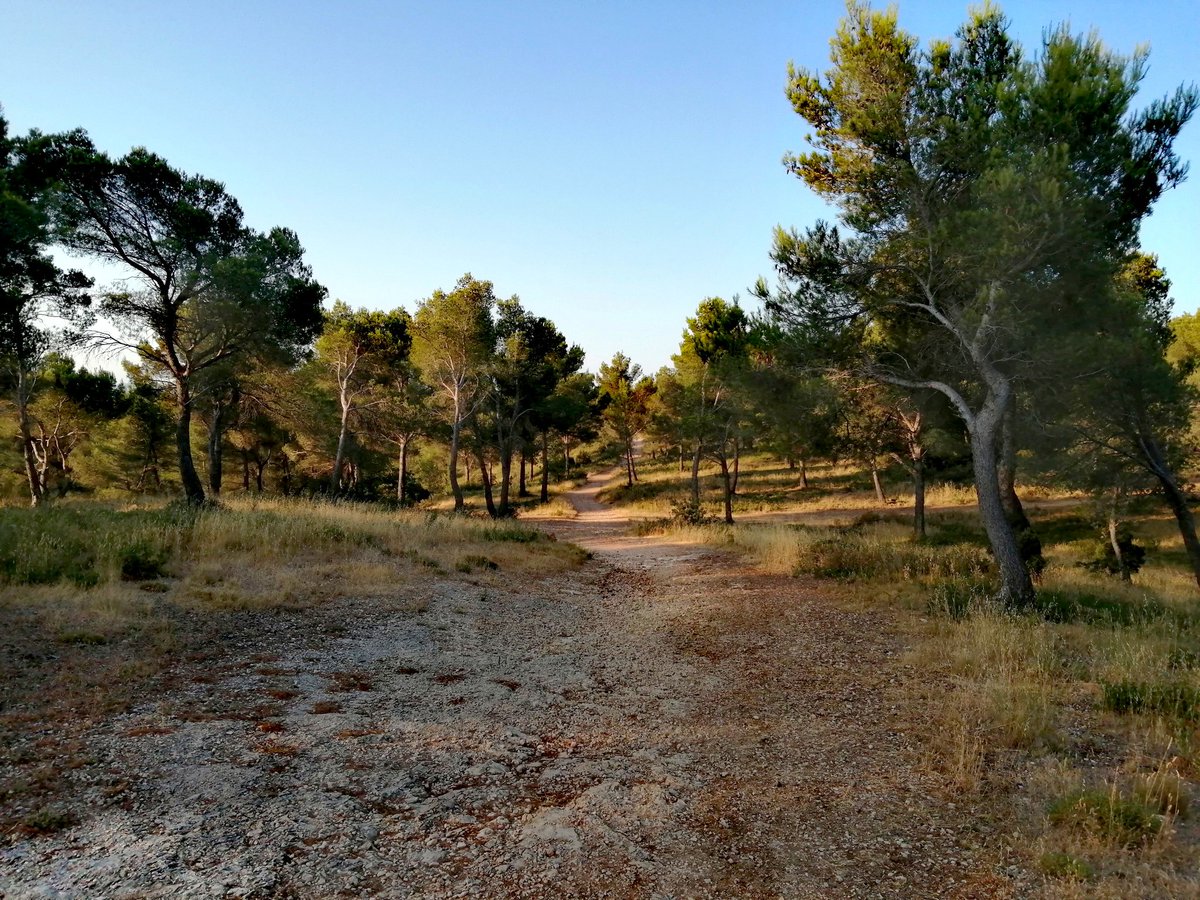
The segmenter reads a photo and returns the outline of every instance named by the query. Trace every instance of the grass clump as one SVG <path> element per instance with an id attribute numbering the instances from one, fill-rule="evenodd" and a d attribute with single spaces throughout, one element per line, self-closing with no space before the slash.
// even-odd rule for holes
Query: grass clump
<path id="1" fill-rule="evenodd" d="M 1034 608 L 1047 621 L 1061 623 L 1081 622 L 1094 625 L 1127 627 L 1151 622 L 1166 615 L 1167 611 L 1161 603 L 1147 597 L 1133 599 L 1084 587 L 1065 586 L 1039 590 Z"/>
<path id="2" fill-rule="evenodd" d="M 1077 790 L 1052 803 L 1048 811 L 1048 817 L 1051 824 L 1095 837 L 1125 849 L 1143 846 L 1163 829 L 1164 818 L 1157 808 L 1136 797 L 1125 796 L 1114 787 L 1108 790 Z"/>
<path id="3" fill-rule="evenodd" d="M 36 834 L 48 834 L 60 831 L 78 824 L 78 817 L 71 812 L 49 807 L 44 807 L 26 816 L 21 823 L 25 831 Z"/>
<path id="4" fill-rule="evenodd" d="M 1186 683 L 1149 683 L 1130 680 L 1102 684 L 1103 705 L 1106 709 L 1120 713 L 1150 712 L 1192 720 L 1200 717 L 1200 689 Z"/>
<path id="5" fill-rule="evenodd" d="M 1038 867 L 1042 873 L 1050 877 L 1076 881 L 1087 881 L 1095 877 L 1095 869 L 1087 861 L 1067 853 L 1058 851 L 1052 851 L 1044 854 L 1039 858 Z"/>

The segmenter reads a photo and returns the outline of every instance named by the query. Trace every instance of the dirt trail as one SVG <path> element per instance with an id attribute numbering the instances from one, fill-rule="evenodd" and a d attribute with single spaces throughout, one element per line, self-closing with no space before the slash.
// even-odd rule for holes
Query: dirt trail
<path id="1" fill-rule="evenodd" d="M 827 603 L 806 581 L 757 575 L 726 554 L 626 534 L 626 519 L 597 500 L 601 479 L 568 495 L 581 515 L 544 526 L 592 551 L 595 559 L 570 575 L 524 586 L 435 582 L 409 591 L 430 600 L 420 615 L 347 599 L 314 615 L 278 620 L 233 648 L 219 668 L 198 669 L 146 706 L 107 724 L 91 737 L 95 772 L 80 784 L 80 824 L 59 834 L 0 847 L 0 895 L 11 897 L 315 897 L 342 896 L 703 897 L 987 897 L 1024 893 L 987 847 L 998 842 L 969 810 L 953 808 L 924 769 L 910 711 L 915 672 L 903 664 L 904 645 L 882 612 L 846 612 Z"/>

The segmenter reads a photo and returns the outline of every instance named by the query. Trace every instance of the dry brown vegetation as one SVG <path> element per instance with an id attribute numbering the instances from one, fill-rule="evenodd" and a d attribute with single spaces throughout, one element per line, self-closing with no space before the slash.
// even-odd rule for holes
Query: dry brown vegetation
<path id="1" fill-rule="evenodd" d="M 841 526 L 793 524 L 705 525 L 642 524 L 640 531 L 666 531 L 673 539 L 734 548 L 748 555 L 762 571 L 818 579 L 831 602 L 849 609 L 882 608 L 893 611 L 896 627 L 915 639 L 908 663 L 930 673 L 930 680 L 949 679 L 954 690 L 937 698 L 935 724 L 925 736 L 929 767 L 940 775 L 949 799 L 983 800 L 1030 869 L 1042 872 L 1047 893 L 1056 896 L 1193 896 L 1200 888 L 1195 862 L 1200 835 L 1189 809 L 1200 767 L 1200 628 L 1194 589 L 1177 532 L 1165 516 L 1147 511 L 1131 523 L 1136 540 L 1150 549 L 1145 567 L 1128 583 L 1084 568 L 1097 536 L 1083 500 L 1057 502 L 1032 515 L 1048 557 L 1037 610 L 1018 615 L 991 602 L 992 563 L 971 509 L 934 514 L 928 540 L 914 542 L 908 516 L 896 509 L 862 515 Z M 827 486 L 807 508 L 782 500 L 792 510 L 817 511 L 831 494 Z M 861 490 L 837 502 L 869 505 L 874 499 Z M 752 486 L 775 480 L 777 472 L 758 478 L 752 469 L 742 477 Z M 934 697 L 912 696 L 924 713 Z M 914 722 L 924 718 L 914 704 Z"/>
<path id="2" fill-rule="evenodd" d="M 1 829 L 14 833 L 49 830 L 69 771 L 92 762 L 78 736 L 99 717 L 125 709 L 157 685 L 169 684 L 178 662 L 190 667 L 190 680 L 206 681 L 231 643 L 251 639 L 262 623 L 298 613 L 317 617 L 325 601 L 350 595 L 405 614 L 422 611 L 425 588 L 446 579 L 487 585 L 492 579 L 530 578 L 559 571 L 581 560 L 582 552 L 523 526 L 426 513 L 390 511 L 369 505 L 271 500 L 236 500 L 218 509 L 71 504 L 51 509 L 0 509 L 0 727 Z M 335 672 L 329 676 L 341 692 L 370 689 L 360 672 Z M 265 696 L 279 702 L 294 695 L 288 688 L 269 687 Z M 331 616 L 318 627 L 335 636 L 345 625 Z M 266 741 L 261 752 L 285 755 L 285 745 Z M 220 712 L 178 710 L 181 716 L 210 717 Z M 486 565 L 462 567 L 463 558 L 486 560 Z M 249 714 L 266 720 L 271 710 L 264 708 Z M 156 734 L 151 725 L 130 737 Z"/>

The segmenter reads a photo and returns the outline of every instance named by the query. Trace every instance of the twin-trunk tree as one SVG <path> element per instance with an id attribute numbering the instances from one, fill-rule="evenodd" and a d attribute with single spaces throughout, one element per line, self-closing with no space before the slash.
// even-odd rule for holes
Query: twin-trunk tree
<path id="1" fill-rule="evenodd" d="M 1075 38 L 1064 30 L 1049 32 L 1037 60 L 1025 60 L 995 8 L 977 10 L 951 42 L 935 42 L 925 51 L 896 25 L 896 15 L 855 4 L 833 40 L 833 67 L 822 76 L 791 69 L 788 93 L 795 109 L 814 129 L 813 151 L 788 158 L 788 167 L 817 192 L 838 206 L 847 237 L 822 224 L 803 233 L 777 231 L 774 257 L 782 284 L 767 306 L 793 329 L 832 339 L 847 367 L 903 388 L 939 391 L 949 400 L 968 432 L 981 516 L 1002 577 L 1002 596 L 1018 606 L 1032 603 L 1035 591 L 1004 506 L 998 471 L 1005 419 L 1019 409 L 1018 394 L 1046 371 L 1068 372 L 1076 336 L 1099 317 L 1116 267 L 1136 240 L 1138 225 L 1162 190 L 1180 181 L 1184 171 L 1172 149 L 1173 137 L 1195 108 L 1195 92 L 1183 91 L 1138 113 L 1130 105 L 1143 71 L 1143 59 L 1118 57 L 1093 38 Z"/>
<path id="2" fill-rule="evenodd" d="M 205 491 L 193 461 L 190 435 L 199 377 L 214 367 L 256 355 L 294 357 L 319 331 L 324 289 L 312 279 L 296 234 L 279 227 L 263 235 L 244 227 L 240 207 L 219 182 L 175 170 L 159 157 L 140 148 L 115 161 L 79 139 L 64 155 L 61 171 L 61 241 L 71 250 L 121 267 L 132 277 L 131 287 L 103 295 L 99 312 L 119 330 L 92 336 L 99 344 L 130 350 L 173 382 L 178 415 L 176 437 L 180 474 L 186 498 L 195 504 L 205 500 Z"/>

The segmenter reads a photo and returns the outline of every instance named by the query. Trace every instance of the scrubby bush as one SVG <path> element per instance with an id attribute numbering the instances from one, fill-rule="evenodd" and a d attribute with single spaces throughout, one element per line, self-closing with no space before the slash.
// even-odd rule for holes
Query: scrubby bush
<path id="1" fill-rule="evenodd" d="M 671 519 L 673 523 L 680 525 L 687 525 L 692 526 L 706 524 L 714 520 L 705 511 L 703 504 L 696 498 L 689 496 L 680 500 L 676 500 L 671 503 Z"/>

